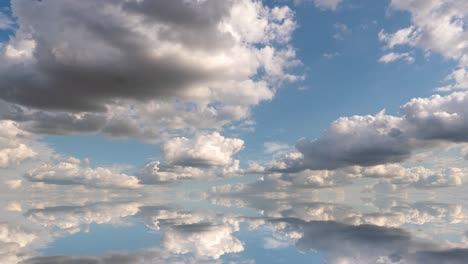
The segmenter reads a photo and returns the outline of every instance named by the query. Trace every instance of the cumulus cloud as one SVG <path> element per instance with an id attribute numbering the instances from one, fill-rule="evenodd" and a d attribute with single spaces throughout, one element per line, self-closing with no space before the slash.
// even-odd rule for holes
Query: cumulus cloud
<path id="1" fill-rule="evenodd" d="M 147 184 L 168 182 L 180 179 L 205 178 L 220 176 L 228 176 L 242 173 L 239 164 L 239 160 L 232 157 L 243 148 L 244 141 L 237 138 L 228 138 L 221 135 L 217 132 L 209 134 L 199 134 L 192 138 L 178 137 L 169 140 L 161 147 L 164 155 L 164 162 L 154 161 L 147 164 L 143 167 L 139 175 L 142 182 Z"/>
<path id="2" fill-rule="evenodd" d="M 25 258 L 20 254 L 26 252 L 27 246 L 34 242 L 39 237 L 35 233 L 29 230 L 7 223 L 2 222 L 0 225 L 0 261 L 3 263 L 17 263 Z"/>
<path id="3" fill-rule="evenodd" d="M 267 172 L 274 173 L 295 173 L 306 170 L 330 170 L 355 166 L 364 167 L 403 162 L 408 160 L 416 150 L 427 150 L 447 143 L 460 144 L 467 142 L 468 138 L 465 132 L 468 128 L 468 113 L 465 107 L 468 103 L 468 92 L 456 92 L 445 96 L 435 95 L 428 98 L 415 98 L 400 107 L 400 116 L 387 115 L 382 111 L 375 115 L 342 117 L 332 123 L 318 139 L 302 139 L 297 142 L 295 152 L 291 152 L 264 165 L 257 168 L 257 173 L 263 173 Z M 438 185 L 433 175 L 452 175 L 452 172 L 446 173 L 436 172 L 429 178 L 429 172 L 422 172 L 426 177 L 425 184 L 420 180 L 420 186 Z M 450 177 L 448 185 L 459 185 L 458 175 L 454 178 Z"/>
<path id="4" fill-rule="evenodd" d="M 192 139 L 181 137 L 174 138 L 166 142 L 162 148 L 164 153 L 165 159 L 169 164 L 183 166 L 206 167 L 225 166 L 233 163 L 231 156 L 241 150 L 244 144 L 243 140 L 235 138 L 226 138 L 215 132 L 208 135 L 199 135 Z"/>
<path id="5" fill-rule="evenodd" d="M 28 141 L 29 134 L 19 128 L 15 122 L 7 120 L 0 120 L 0 168 L 6 168 L 15 165 L 17 165 L 24 160 L 36 157 L 38 154 L 29 144 L 29 139 Z"/>
<path id="6" fill-rule="evenodd" d="M 385 43 L 385 47 L 391 49 L 398 46 L 417 47 L 429 52 L 436 52 L 447 58 L 454 60 L 458 63 L 458 68 L 453 71 L 447 78 L 451 83 L 438 89 L 444 91 L 449 91 L 455 89 L 468 89 L 468 79 L 466 73 L 468 65 L 468 34 L 466 24 L 466 20 L 468 16 L 468 6 L 465 0 L 430 0 L 426 1 L 416 0 L 391 0 L 391 7 L 396 10 L 400 10 L 409 12 L 411 16 L 411 25 L 405 28 L 400 29 L 393 33 L 388 33 L 381 31 L 378 36 L 380 40 Z"/>
<path id="7" fill-rule="evenodd" d="M 134 137 L 150 140 L 157 140 L 181 130 L 188 132 L 199 129 L 220 129 L 228 123 L 244 120 L 249 117 L 251 107 L 274 96 L 276 88 L 284 81 L 293 81 L 301 77 L 288 73 L 288 69 L 298 64 L 293 47 L 289 44 L 292 33 L 296 26 L 293 11 L 287 7 L 266 7 L 261 2 L 248 0 L 236 1 L 172 1 L 168 3 L 157 1 L 119 1 L 96 2 L 90 1 L 36 1 L 30 2 L 12 1 L 12 11 L 17 20 L 18 29 L 2 50 L 1 82 L 0 98 L 8 102 L 10 111 L 2 113 L 20 122 L 31 132 L 50 134 L 91 133 L 101 132 L 116 137 Z M 51 19 L 56 22 L 52 27 L 49 23 Z"/>
<path id="8" fill-rule="evenodd" d="M 368 166 L 402 161 L 409 157 L 412 149 L 411 139 L 402 130 L 402 118 L 385 115 L 383 111 L 374 116 L 361 116 L 343 117 L 333 122 L 326 131 L 323 136 L 315 140 L 302 139 L 296 145 L 297 150 L 303 155 L 303 159 L 295 162 L 299 164 L 299 168 L 322 169 L 330 169 L 354 165 Z M 287 170 L 292 168 L 284 168 Z"/>
<path id="9" fill-rule="evenodd" d="M 29 181 L 36 182 L 42 182 L 47 184 L 66 185 L 82 185 L 97 188 L 137 188 L 140 186 L 137 177 L 118 172 L 110 168 L 99 167 L 95 168 L 91 168 L 88 164 L 84 164 L 78 159 L 71 157 L 70 158 L 54 163 L 45 163 L 29 171 L 25 176 Z"/>

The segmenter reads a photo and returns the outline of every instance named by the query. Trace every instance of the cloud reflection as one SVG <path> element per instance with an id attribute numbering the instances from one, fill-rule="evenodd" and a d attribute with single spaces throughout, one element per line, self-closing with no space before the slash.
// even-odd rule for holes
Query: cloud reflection
<path id="1" fill-rule="evenodd" d="M 293 254 L 320 255 L 324 263 L 451 263 L 464 263 L 468 253 L 468 241 L 464 235 L 468 227 L 467 205 L 404 197 L 385 197 L 387 203 L 381 203 L 378 197 L 371 193 L 354 201 L 338 196 L 325 195 L 284 197 L 267 195 L 224 195 L 214 199 L 208 195 L 201 199 L 167 199 L 162 193 L 158 199 L 149 194 L 132 196 L 122 193 L 110 193 L 80 198 L 80 194 L 70 193 L 58 197 L 36 193 L 23 200 L 6 200 L 2 209 L 3 221 L 0 226 L 1 263 L 159 263 L 263 263 L 261 257 L 248 255 L 249 247 L 263 250 L 273 256 L 287 250 Z M 90 236 L 101 234 L 99 230 L 105 226 L 114 226 L 117 233 L 120 227 L 141 228 L 155 239 L 152 246 L 137 247 L 134 251 L 103 251 L 94 256 L 72 255 L 48 256 L 46 248 L 55 248 L 57 239 L 84 233 Z M 175 194 L 166 189 L 175 197 L 184 197 L 184 194 Z M 257 239 L 246 239 L 250 233 Z M 112 239 L 113 233 L 104 233 Z M 76 200 L 63 198 L 76 196 Z"/>

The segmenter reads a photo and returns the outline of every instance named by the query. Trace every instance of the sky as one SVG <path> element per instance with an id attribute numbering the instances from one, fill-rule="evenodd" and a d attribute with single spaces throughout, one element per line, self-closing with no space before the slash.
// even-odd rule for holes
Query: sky
<path id="1" fill-rule="evenodd" d="M 324 259 L 330 263 L 351 263 L 352 253 L 369 247 L 364 240 L 340 255 L 331 247 L 346 231 L 358 236 L 363 232 L 378 231 L 392 238 L 380 246 L 394 249 L 399 254 L 385 251 L 363 256 L 362 263 L 418 263 L 437 255 L 455 263 L 468 254 L 460 242 L 453 242 L 454 237 L 465 241 L 464 235 L 445 234 L 451 242 L 444 244 L 427 233 L 416 234 L 430 239 L 424 246 L 403 223 L 415 221 L 379 225 L 369 219 L 363 201 L 379 201 L 411 196 L 443 197 L 444 207 L 463 206 L 453 201 L 453 193 L 462 195 L 466 187 L 468 167 L 468 2 L 464 0 L 264 0 L 185 0 L 163 1 L 131 0 L 78 1 L 66 0 L 0 0 L 0 183 L 6 197 L 27 196 L 38 205 L 53 200 L 52 193 L 68 192 L 71 197 L 91 196 L 88 201 L 78 207 L 108 206 L 109 200 L 120 200 L 111 208 L 135 210 L 116 216 L 136 225 L 128 229 L 118 225 L 121 232 L 140 232 L 143 239 L 135 242 L 139 249 L 151 246 L 154 238 L 163 246 L 142 255 L 172 259 L 166 252 L 193 253 L 194 261 L 206 262 L 226 257 L 223 261 L 242 262 L 223 253 L 262 254 L 262 249 L 283 248 L 285 256 L 302 258 L 290 252 L 317 250 L 315 262 Z M 302 206 L 295 196 L 315 194 L 322 192 L 340 193 L 343 197 L 366 196 L 345 210 L 347 215 L 334 211 L 331 218 L 312 219 L 286 213 L 252 196 L 261 196 L 292 206 Z M 176 219 L 190 213 L 196 220 L 165 223 L 170 233 L 158 234 L 156 239 L 147 233 L 146 207 L 166 206 L 149 204 L 146 198 L 176 192 L 167 209 Z M 71 252 L 72 244 L 86 244 L 86 236 L 55 241 L 54 235 L 35 234 L 28 237 L 40 236 L 43 244 L 56 243 L 58 250 L 40 251 L 46 255 L 87 255 L 83 252 Z M 194 241 L 206 239 L 196 234 L 186 243 L 179 242 L 184 234 L 218 233 L 225 235 L 217 252 L 194 246 Z M 399 204 L 418 210 L 427 210 L 427 199 L 398 202 L 378 213 L 397 214 Z M 105 221 L 91 221 L 85 223 L 106 234 L 114 232 L 110 217 Z M 264 243 L 263 247 L 248 247 L 233 235 L 235 231 L 245 239 Z M 322 229 L 333 235 L 328 242 L 318 243 L 309 237 L 321 235 Z M 29 260 L 5 256 L 9 262 L 44 263 L 33 254 Z M 29 208 L 19 215 L 31 220 L 41 207 Z M 222 222 L 214 216 L 204 219 L 197 210 L 223 215 Z M 314 197 L 312 207 L 330 203 L 337 208 L 334 199 L 317 202 Z M 125 257 L 144 262 L 149 260 L 127 252 Z M 258 211 L 266 212 L 258 226 L 250 217 L 259 217 Z M 138 250 L 125 243 L 112 250 Z M 239 216 L 233 217 L 220 208 L 235 201 L 228 211 Z M 405 252 L 397 246 L 403 240 L 411 252 Z M 259 234 L 243 237 L 249 227 Z M 265 231 L 274 231 L 271 238 L 261 238 Z M 68 205 L 56 203 L 58 213 Z M 0 237 L 0 245 L 13 243 Z M 21 250 L 30 242 L 17 244 Z M 5 223 L 12 221 L 5 212 Z M 268 263 L 266 254 L 259 258 Z M 191 204 L 193 196 L 200 202 Z M 394 197 L 382 200 L 381 195 Z"/>

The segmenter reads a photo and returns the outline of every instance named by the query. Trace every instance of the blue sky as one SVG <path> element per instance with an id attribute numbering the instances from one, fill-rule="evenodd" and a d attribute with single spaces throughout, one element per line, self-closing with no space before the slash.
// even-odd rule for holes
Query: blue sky
<path id="1" fill-rule="evenodd" d="M 243 244 L 232 233 L 253 244 L 244 251 L 265 260 L 264 250 L 273 245 L 279 254 L 318 249 L 331 264 L 353 259 L 348 253 L 370 245 L 351 243 L 350 251 L 340 254 L 331 245 L 347 231 L 358 237 L 367 230 L 361 224 L 375 224 L 377 229 L 416 248 L 420 246 L 412 236 L 402 235 L 401 230 L 380 230 L 384 228 L 409 228 L 417 220 L 387 219 L 388 215 L 400 215 L 400 209 L 379 207 L 379 221 L 360 211 L 381 196 L 406 197 L 411 193 L 424 196 L 447 196 L 465 191 L 468 172 L 468 4 L 466 0 L 306 0 L 96 1 L 13 0 L 0 2 L 0 162 L 1 188 L 11 197 L 33 194 L 40 198 L 67 193 L 77 197 L 91 196 L 73 212 L 99 209 L 101 195 L 113 198 L 138 198 L 137 204 L 117 206 L 124 213 L 99 221 L 60 223 L 56 226 L 70 236 L 44 238 L 40 252 L 47 255 L 88 253 L 67 251 L 84 240 L 112 232 L 116 220 L 139 219 L 129 227 L 115 227 L 124 233 L 140 232 L 145 234 L 138 244 L 153 239 L 145 228 L 160 230 L 157 221 L 167 230 L 158 243 L 175 252 L 187 252 L 206 261 L 216 260 L 228 252 L 244 252 Z M 359 212 L 342 217 L 346 206 L 314 205 L 303 209 L 309 213 L 320 207 L 322 214 L 313 219 L 294 210 L 311 202 L 295 200 L 321 192 L 344 197 L 367 196 L 353 205 Z M 173 193 L 173 202 L 190 207 L 188 221 L 176 208 L 167 208 L 176 221 L 153 207 L 148 214 L 147 202 L 140 199 Z M 224 234 L 217 251 L 189 243 L 213 234 Z M 67 216 L 69 212 L 51 197 L 50 209 L 32 208 L 22 216 L 60 212 Z M 263 238 L 261 230 L 249 237 L 252 213 L 261 219 L 271 238 Z M 310 239 L 324 228 L 337 235 L 321 245 Z M 397 201 L 422 214 L 434 205 Z M 407 263 L 427 256 L 422 253 L 412 254 L 395 249 Z M 221 219 L 198 217 L 198 209 L 217 211 Z M 23 211 L 18 202 L 5 205 L 12 212 Z M 97 231 L 88 235 L 81 229 L 82 225 L 93 226 Z M 171 244 L 185 235 L 190 236 L 188 243 Z M 443 233 L 451 239 L 465 240 L 457 233 Z M 378 257 L 392 257 L 365 254 L 363 262 Z M 224 256 L 223 261 L 238 261 L 237 256 Z M 44 251 L 45 241 L 55 241 L 52 247 Z M 149 216 L 157 218 L 155 228 L 148 222 Z"/>

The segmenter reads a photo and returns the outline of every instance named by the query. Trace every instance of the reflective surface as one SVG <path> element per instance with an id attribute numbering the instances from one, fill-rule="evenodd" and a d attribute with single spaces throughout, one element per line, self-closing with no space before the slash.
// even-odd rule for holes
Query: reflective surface
<path id="1" fill-rule="evenodd" d="M 290 195 L 278 193 L 260 193 L 253 195 L 220 194 L 214 192 L 215 188 L 193 192 L 187 192 L 175 187 L 153 188 L 149 190 L 125 191 L 85 190 L 68 186 L 50 187 L 37 186 L 24 193 L 20 190 L 3 192 L 0 232 L 0 263 L 348 263 L 465 263 L 468 256 L 466 233 L 468 218 L 462 189 L 453 189 L 452 195 L 423 194 L 405 192 L 390 196 L 363 192 L 352 186 L 345 190 L 310 190 Z"/>

